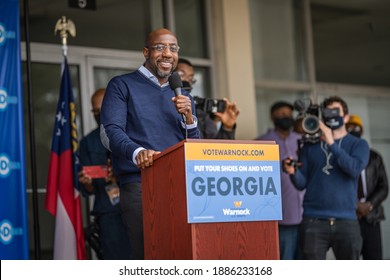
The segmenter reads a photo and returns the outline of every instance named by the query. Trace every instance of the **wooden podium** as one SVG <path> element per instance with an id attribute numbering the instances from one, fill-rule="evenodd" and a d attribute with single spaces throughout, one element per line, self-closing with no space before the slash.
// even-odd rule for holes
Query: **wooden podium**
<path id="1" fill-rule="evenodd" d="M 143 214 L 145 259 L 156 259 L 160 260 L 179 259 L 209 260 L 214 259 L 228 260 L 235 259 L 279 259 L 278 226 L 277 221 L 232 222 L 200 223 L 188 224 L 187 219 L 185 161 L 184 142 L 219 143 L 244 143 L 259 144 L 259 141 L 216 140 L 194 139 L 187 139 L 169 148 L 155 157 L 153 166 L 142 170 Z"/>

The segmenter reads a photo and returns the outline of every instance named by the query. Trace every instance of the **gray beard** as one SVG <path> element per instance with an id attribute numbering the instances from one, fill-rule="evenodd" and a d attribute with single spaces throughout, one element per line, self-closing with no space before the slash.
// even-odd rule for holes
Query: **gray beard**
<path id="1" fill-rule="evenodd" d="M 168 73 L 164 72 L 159 71 L 161 70 L 156 69 L 156 72 L 159 78 L 165 78 L 171 75 L 171 72 Z"/>

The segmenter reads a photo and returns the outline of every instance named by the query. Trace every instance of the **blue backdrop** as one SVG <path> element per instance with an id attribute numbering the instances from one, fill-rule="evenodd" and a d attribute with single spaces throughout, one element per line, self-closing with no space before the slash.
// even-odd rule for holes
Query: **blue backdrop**
<path id="1" fill-rule="evenodd" d="M 21 73 L 20 39 L 19 12 L 19 0 L 1 0 L 0 17 L 0 259 L 29 259 L 28 233 L 26 204 L 26 182 L 25 159 L 24 124 Z"/>

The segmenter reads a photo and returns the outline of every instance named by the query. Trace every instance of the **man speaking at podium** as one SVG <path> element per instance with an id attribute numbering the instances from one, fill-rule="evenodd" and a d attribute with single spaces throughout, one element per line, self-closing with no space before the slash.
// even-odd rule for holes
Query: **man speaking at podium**
<path id="1" fill-rule="evenodd" d="M 157 29 L 147 36 L 143 50 L 143 54 L 145 58 L 145 63 L 135 71 L 131 73 L 115 77 L 108 84 L 101 111 L 101 139 L 106 148 L 112 151 L 113 166 L 115 175 L 119 178 L 121 191 L 120 202 L 120 207 L 130 241 L 131 250 L 133 259 L 144 259 L 142 207 L 141 169 L 153 166 L 153 156 L 186 138 L 199 138 L 199 131 L 197 127 L 197 120 L 193 113 L 195 109 L 192 97 L 187 93 L 180 94 L 181 89 L 175 88 L 171 89 L 168 80 L 177 65 L 179 48 L 176 36 L 170 31 L 166 29 Z"/>

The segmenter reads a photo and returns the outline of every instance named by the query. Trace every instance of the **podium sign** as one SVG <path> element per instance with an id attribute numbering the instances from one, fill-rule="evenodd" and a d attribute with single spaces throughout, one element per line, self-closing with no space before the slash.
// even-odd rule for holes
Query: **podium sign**
<path id="1" fill-rule="evenodd" d="M 282 220 L 279 148 L 277 144 L 244 144 L 222 143 L 198 143 L 186 142 L 185 147 L 185 166 L 186 178 L 187 212 L 188 223 L 234 222 L 249 221 L 261 221 Z"/>

